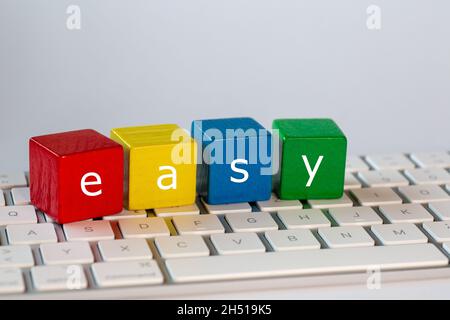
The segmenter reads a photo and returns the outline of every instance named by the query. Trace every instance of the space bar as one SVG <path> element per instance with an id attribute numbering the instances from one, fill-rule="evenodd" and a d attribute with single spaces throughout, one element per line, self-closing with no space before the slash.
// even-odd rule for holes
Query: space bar
<path id="1" fill-rule="evenodd" d="M 431 243 L 405 245 L 365 247 L 330 249 L 262 253 L 222 256 L 170 259 L 166 260 L 166 267 L 173 282 L 188 282 L 266 277 L 318 274 L 348 272 L 365 272 L 370 268 L 379 268 L 383 270 L 408 269 L 448 265 L 448 258 Z"/>

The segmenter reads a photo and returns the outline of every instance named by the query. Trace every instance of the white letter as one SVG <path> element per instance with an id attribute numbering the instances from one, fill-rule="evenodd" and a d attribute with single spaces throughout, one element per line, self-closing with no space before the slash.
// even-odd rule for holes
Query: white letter
<path id="1" fill-rule="evenodd" d="M 176 189 L 177 187 L 177 183 L 176 170 L 174 167 L 170 166 L 160 166 L 159 169 L 160 171 L 164 170 L 168 170 L 172 172 L 171 173 L 163 175 L 162 175 L 158 178 L 157 183 L 158 187 L 162 190 Z M 168 179 L 168 178 L 172 179 L 172 183 L 168 185 L 164 186 L 162 182 L 164 179 Z"/>
<path id="2" fill-rule="evenodd" d="M 71 5 L 67 7 L 66 14 L 70 14 L 66 21 L 66 26 L 68 30 L 80 30 L 81 28 L 81 11 L 79 6 L 77 5 Z"/>
<path id="3" fill-rule="evenodd" d="M 231 162 L 231 167 L 232 171 L 243 174 L 243 178 L 237 179 L 233 177 L 229 177 L 232 182 L 238 183 L 242 183 L 248 180 L 249 176 L 248 172 L 246 170 L 237 168 L 236 165 L 238 163 L 248 164 L 248 161 L 245 159 L 236 159 Z"/>
<path id="4" fill-rule="evenodd" d="M 313 180 L 322 161 L 323 157 L 324 156 L 320 155 L 315 165 L 313 170 L 312 171 L 308 160 L 306 156 L 307 155 L 302 155 L 302 158 L 304 162 L 309 175 L 309 178 L 307 182 L 306 187 L 310 187 Z"/>
<path id="5" fill-rule="evenodd" d="M 88 196 L 95 197 L 93 196 L 98 196 L 102 194 L 102 190 L 101 189 L 95 192 L 89 192 L 86 188 L 87 185 L 102 185 L 101 178 L 98 173 L 93 172 L 89 172 L 84 175 L 81 180 L 81 188 L 83 193 Z M 88 177 L 93 177 L 97 180 L 93 181 L 86 182 L 88 181 L 86 181 Z"/>
<path id="6" fill-rule="evenodd" d="M 366 25 L 369 30 L 380 30 L 381 28 L 381 9 L 379 6 L 375 5 L 371 5 L 367 8 L 366 13 L 370 16 L 368 16 L 366 21 Z"/>

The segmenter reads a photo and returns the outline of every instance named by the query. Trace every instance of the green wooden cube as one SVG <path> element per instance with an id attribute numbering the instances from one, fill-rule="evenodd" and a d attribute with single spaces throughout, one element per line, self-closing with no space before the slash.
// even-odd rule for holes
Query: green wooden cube
<path id="1" fill-rule="evenodd" d="M 273 121 L 274 136 L 279 135 L 280 151 L 280 159 L 281 163 L 275 181 L 275 188 L 280 199 L 328 199 L 339 198 L 343 195 L 347 142 L 346 137 L 334 121 L 330 119 L 277 119 Z"/>

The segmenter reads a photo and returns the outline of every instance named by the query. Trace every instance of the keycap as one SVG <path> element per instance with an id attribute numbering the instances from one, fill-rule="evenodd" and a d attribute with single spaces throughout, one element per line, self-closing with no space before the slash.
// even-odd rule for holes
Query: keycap
<path id="1" fill-rule="evenodd" d="M 415 167 L 414 163 L 410 161 L 406 155 L 402 154 L 379 154 L 375 155 L 366 155 L 365 159 L 373 168 L 377 170 L 390 169 L 398 170 L 407 169 L 411 169 Z"/>
<path id="2" fill-rule="evenodd" d="M 95 221 L 89 221 L 75 222 L 63 225 L 63 228 L 67 241 L 93 241 L 114 239 L 114 233 L 112 229 L 109 221 L 101 220 Z"/>
<path id="3" fill-rule="evenodd" d="M 281 199 L 315 199 L 319 198 L 328 199 L 339 198 L 342 194 L 346 162 L 347 142 L 345 135 L 332 119 L 275 119 L 272 123 L 272 127 L 277 130 L 280 137 L 281 156 L 280 176 L 275 186 L 276 191 Z"/>
<path id="4" fill-rule="evenodd" d="M 374 246 L 374 241 L 364 229 L 363 227 L 359 226 L 349 226 L 347 227 L 318 228 L 318 233 L 323 240 L 329 248 L 342 248 L 349 247 L 370 246 Z"/>
<path id="5" fill-rule="evenodd" d="M 326 227 L 331 226 L 331 222 L 327 219 L 322 211 L 318 209 L 305 209 L 303 210 L 293 210 L 278 212 L 277 216 L 281 221 L 284 226 L 288 229 L 316 229 L 320 227 Z"/>
<path id="6" fill-rule="evenodd" d="M 298 209 L 302 209 L 303 207 L 302 203 L 298 200 L 281 200 L 274 194 L 273 193 L 271 197 L 269 200 L 265 201 L 258 201 L 256 204 L 259 210 L 263 212 L 276 212 L 286 210 Z"/>
<path id="7" fill-rule="evenodd" d="M 154 212 L 157 217 L 167 217 L 181 215 L 195 215 L 201 213 L 198 207 L 194 202 L 194 204 L 182 206 L 163 208 L 156 208 L 155 207 Z"/>
<path id="8" fill-rule="evenodd" d="M 430 209 L 435 216 L 440 220 L 450 220 L 450 201 L 441 201 L 443 202 L 435 201 L 437 202 L 432 202 L 428 204 L 429 209 Z"/>
<path id="9" fill-rule="evenodd" d="M 427 243 L 428 239 L 419 229 L 415 224 L 411 223 L 398 223 L 394 224 L 390 224 L 376 225 L 371 226 L 371 230 L 378 240 L 382 245 L 401 245 L 408 244 Z"/>
<path id="10" fill-rule="evenodd" d="M 78 265 L 60 266 L 45 266 L 42 265 L 33 267 L 30 271 L 33 287 L 37 291 L 44 292 L 49 291 L 72 290 L 79 290 L 87 288 L 88 283 L 82 267 Z"/>
<path id="11" fill-rule="evenodd" d="M 134 210 L 136 211 L 123 209 L 120 213 L 112 215 L 105 216 L 104 215 L 103 220 L 111 220 L 109 221 L 122 219 L 141 218 L 146 218 L 148 213 L 144 210 Z"/>
<path id="12" fill-rule="evenodd" d="M 54 225 L 50 223 L 40 223 L 38 224 L 32 224 L 10 225 L 6 226 L 6 231 L 8 239 L 8 243 L 11 245 L 20 244 L 26 244 L 33 245 L 31 244 L 52 243 L 56 243 L 58 240 Z"/>
<path id="13" fill-rule="evenodd" d="M 448 266 L 448 258 L 437 248 L 432 243 L 395 246 L 382 246 L 345 248 L 321 250 L 305 250 L 282 252 L 258 253 L 247 255 L 237 255 L 202 257 L 175 259 L 166 260 L 166 266 L 173 282 L 177 283 L 203 281 L 240 279 L 266 277 L 310 275 L 349 272 L 366 272 L 376 266 L 383 270 L 410 269 L 414 268 Z"/>
<path id="14" fill-rule="evenodd" d="M 428 221 L 433 221 L 433 217 L 422 205 L 418 204 L 406 203 L 408 204 L 392 205 L 384 205 L 379 207 L 380 211 L 387 220 L 391 223 L 406 223 L 404 222 L 413 223 L 420 223 Z"/>
<path id="15" fill-rule="evenodd" d="M 335 221 L 338 226 L 350 226 L 354 225 L 363 226 L 368 226 L 376 224 L 382 224 L 383 222 L 376 212 L 370 207 L 353 207 L 351 208 L 332 208 L 328 211 L 333 220 Z"/>
<path id="16" fill-rule="evenodd" d="M 446 254 L 450 254 L 450 242 L 444 242 L 443 245 L 443 249 L 448 253 Z"/>
<path id="17" fill-rule="evenodd" d="M 165 259 L 172 258 L 188 257 L 201 256 L 210 256 L 210 251 L 201 235 L 182 235 L 181 236 L 161 237 L 155 237 L 155 245 L 161 257 Z"/>
<path id="18" fill-rule="evenodd" d="M 0 189 L 0 207 L 5 206 L 6 204 L 3 192 L 2 193 Z"/>
<path id="19" fill-rule="evenodd" d="M 399 171 L 390 169 L 386 169 L 384 170 L 380 170 L 376 171 L 372 170 L 358 173 L 358 177 L 363 181 L 366 186 L 371 187 L 390 187 L 405 186 L 409 185 L 409 182 Z"/>
<path id="20" fill-rule="evenodd" d="M 160 270 L 157 264 L 154 260 L 148 260 L 144 261 L 109 262 L 104 262 L 94 263 L 91 267 L 92 272 L 95 282 L 98 287 L 115 287 L 139 285 L 149 285 L 162 283 L 164 279 Z"/>
<path id="21" fill-rule="evenodd" d="M 446 242 L 450 241 L 450 222 L 446 221 L 441 221 L 437 222 L 429 222 L 423 223 L 423 227 L 426 232 L 433 238 L 433 240 L 439 243 Z"/>
<path id="22" fill-rule="evenodd" d="M 347 172 L 345 173 L 344 182 L 344 190 L 348 190 L 357 188 L 361 188 L 362 186 L 361 182 L 358 180 L 356 178 L 351 172 Z"/>
<path id="23" fill-rule="evenodd" d="M 18 268 L 0 268 L 0 294 L 6 294 L 21 293 L 25 291 L 25 285 L 21 270 Z"/>
<path id="24" fill-rule="evenodd" d="M 356 198 L 360 205 L 365 206 L 375 206 L 387 204 L 401 204 L 402 200 L 392 189 L 383 187 L 378 187 L 376 188 L 369 188 L 355 189 L 350 191 Z"/>
<path id="25" fill-rule="evenodd" d="M 123 238 L 127 239 L 132 238 L 152 238 L 158 236 L 170 235 L 170 232 L 163 218 L 159 217 L 152 217 L 150 218 L 140 218 L 136 219 L 120 220 L 118 224 L 123 237 Z"/>
<path id="26" fill-rule="evenodd" d="M 24 245 L 11 245 L 9 246 L 4 246 L 0 247 L 0 268 L 11 267 L 23 268 L 30 267 L 34 265 L 34 260 L 30 246 Z"/>
<path id="27" fill-rule="evenodd" d="M 29 205 L 30 203 L 30 191 L 28 187 L 21 187 L 19 188 L 15 188 L 11 189 L 11 195 L 14 205 Z"/>
<path id="28" fill-rule="evenodd" d="M 34 207 L 30 205 L 24 206 L 12 206 L 0 207 L 0 226 L 15 224 L 24 224 L 37 223 L 37 216 Z"/>
<path id="29" fill-rule="evenodd" d="M 141 260 L 152 259 L 153 256 L 151 251 L 146 240 L 144 239 L 121 239 L 119 240 L 103 240 L 98 242 L 98 248 L 101 255 L 103 261 L 109 262 L 116 261 L 137 260 Z"/>
<path id="30" fill-rule="evenodd" d="M 44 264 L 49 265 L 74 264 L 89 264 L 94 262 L 94 258 L 89 244 L 89 242 L 65 242 L 61 243 L 41 244 L 40 247 L 41 258 L 42 258 Z"/>
<path id="31" fill-rule="evenodd" d="M 224 233 L 225 230 L 218 217 L 214 215 L 205 214 L 203 215 L 179 216 L 172 217 L 172 221 L 179 235 L 204 235 L 218 233 Z"/>
<path id="32" fill-rule="evenodd" d="M 9 189 L 17 187 L 26 187 L 27 185 L 27 181 L 25 177 L 24 173 L 17 172 L 15 173 L 0 173 L 0 189 Z"/>
<path id="33" fill-rule="evenodd" d="M 346 159 L 346 171 L 349 172 L 355 172 L 368 170 L 370 169 L 368 165 L 360 158 L 362 157 L 356 156 L 348 155 Z"/>
<path id="34" fill-rule="evenodd" d="M 212 214 L 216 214 L 237 213 L 247 213 L 252 211 L 251 206 L 247 203 L 235 203 L 216 205 L 212 205 L 207 203 L 202 199 L 201 201 L 205 208 L 208 213 Z"/>
<path id="35" fill-rule="evenodd" d="M 241 233 L 236 233 L 214 234 L 210 236 L 210 239 L 217 252 L 219 255 L 238 254 L 245 254 L 261 252 L 265 252 L 266 248 L 259 238 L 256 233 L 249 233 L 243 232 Z"/>
<path id="36" fill-rule="evenodd" d="M 310 208 L 319 209 L 333 208 L 340 207 L 352 207 L 353 205 L 353 201 L 344 193 L 342 197 L 337 199 L 333 199 L 313 200 L 308 200 L 308 204 L 312 207 Z"/>
<path id="37" fill-rule="evenodd" d="M 304 229 L 300 229 L 296 230 L 277 230 L 267 231 L 264 233 L 265 237 L 270 245 L 274 251 L 288 251 L 295 250 L 316 249 L 320 249 L 321 246 L 319 241 L 315 238 L 310 230 Z"/>
<path id="38" fill-rule="evenodd" d="M 198 175 L 201 179 L 198 190 L 200 195 L 205 197 L 207 203 L 215 205 L 233 203 L 250 202 L 269 199 L 272 189 L 272 140 L 271 133 L 255 120 L 247 117 L 236 118 L 195 120 L 191 123 L 191 134 L 196 140 L 199 149 L 199 153 L 203 158 L 202 165 L 198 166 Z"/>
<path id="39" fill-rule="evenodd" d="M 441 184 L 450 183 L 450 175 L 445 169 L 439 168 L 435 168 L 425 168 L 409 169 L 404 172 L 407 177 L 415 184 Z"/>
<path id="40" fill-rule="evenodd" d="M 197 155 L 195 142 L 185 130 L 174 124 L 164 124 L 160 125 L 150 125 L 111 129 L 110 137 L 124 147 L 128 175 L 126 183 L 128 192 L 125 200 L 127 209 L 136 210 L 151 208 L 161 208 L 191 204 L 195 202 L 196 194 L 196 183 Z"/>
<path id="41" fill-rule="evenodd" d="M 123 209 L 124 171 L 124 152 L 122 146 L 92 129 L 86 129 L 33 137 L 29 140 L 30 190 L 32 203 L 42 211 L 48 214 L 56 221 L 61 224 L 90 219 L 118 213 Z"/>
<path id="42" fill-rule="evenodd" d="M 400 187 L 399 191 L 406 199 L 408 201 L 412 203 L 425 203 L 435 201 L 443 201 L 450 200 L 450 196 L 440 187 L 436 185 L 414 185 L 412 186 Z"/>
<path id="43" fill-rule="evenodd" d="M 411 158 L 418 166 L 423 167 L 450 167 L 450 154 L 446 152 L 419 152 L 417 153 L 413 153 L 411 154 Z"/>
<path id="44" fill-rule="evenodd" d="M 278 226 L 269 213 L 263 212 L 258 213 L 254 213 L 238 214 L 226 214 L 225 219 L 229 225 L 233 232 L 260 232 L 268 230 L 278 230 Z"/>

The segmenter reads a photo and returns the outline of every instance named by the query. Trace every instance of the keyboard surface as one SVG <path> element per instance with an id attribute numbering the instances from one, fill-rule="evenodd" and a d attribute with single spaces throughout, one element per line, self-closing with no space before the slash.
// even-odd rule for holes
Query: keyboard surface
<path id="1" fill-rule="evenodd" d="M 77 298 L 105 298 L 109 289 L 119 288 L 123 291 L 114 297 L 171 297 L 170 292 L 189 284 L 209 285 L 209 291 L 231 282 L 235 291 L 259 279 L 279 281 L 305 279 L 325 285 L 335 275 L 366 275 L 371 272 L 385 272 L 396 271 L 394 279 L 413 270 L 426 270 L 429 277 L 434 272 L 450 271 L 448 267 L 450 250 L 450 154 L 446 152 L 348 156 L 344 197 L 331 200 L 287 201 L 279 200 L 274 194 L 269 201 L 223 205 L 208 205 L 200 198 L 195 205 L 155 210 L 127 211 L 100 219 L 59 225 L 44 213 L 36 210 L 30 203 L 26 173 L 0 173 L 0 298 L 20 297 L 24 298 L 43 297 L 56 293 L 63 298 L 65 293 L 75 294 Z"/>

